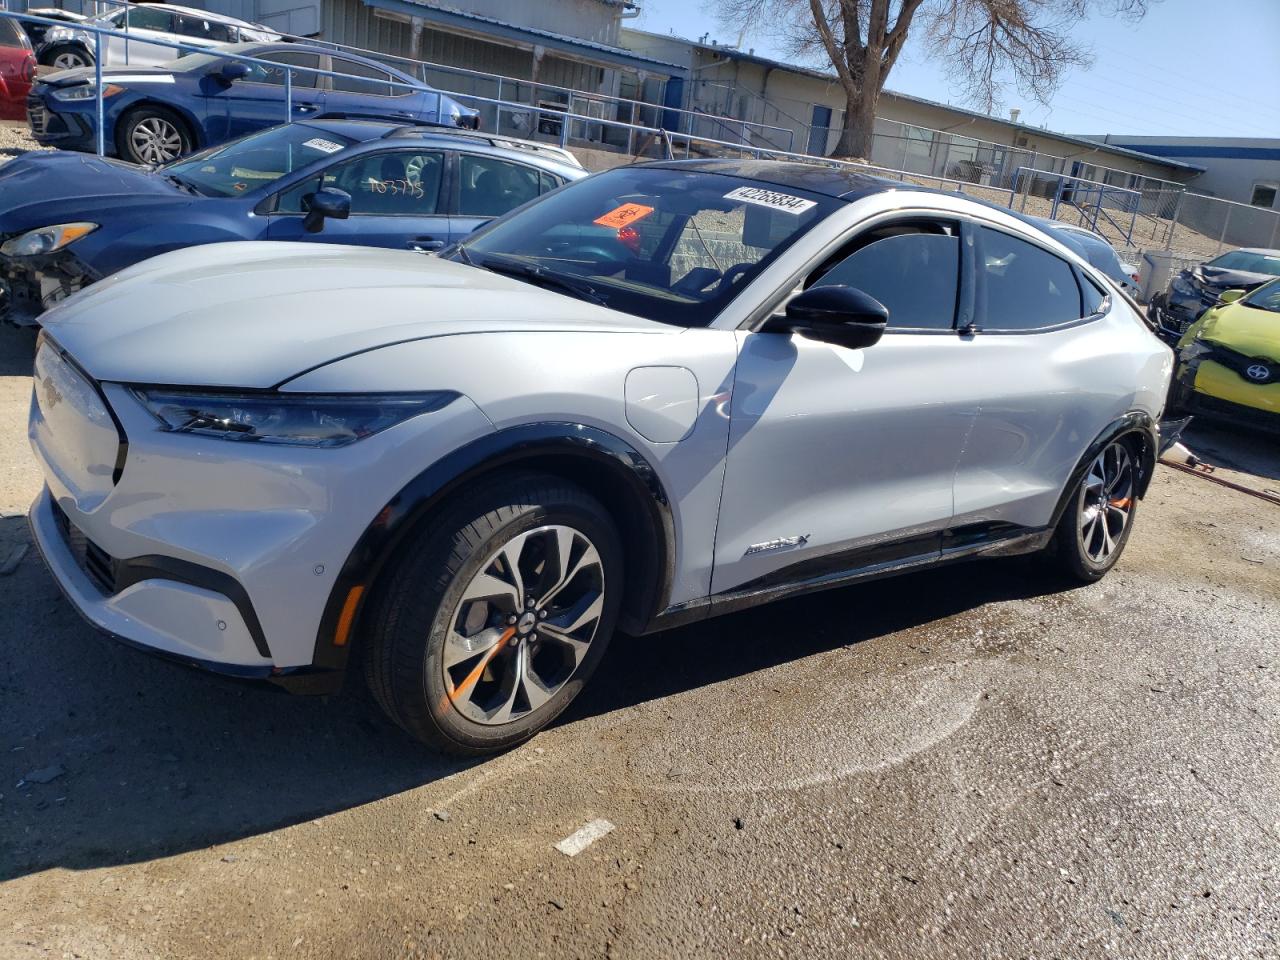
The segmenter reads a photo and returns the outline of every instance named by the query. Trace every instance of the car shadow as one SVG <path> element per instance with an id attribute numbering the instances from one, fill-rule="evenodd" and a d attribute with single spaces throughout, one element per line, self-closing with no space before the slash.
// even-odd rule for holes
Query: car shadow
<path id="1" fill-rule="evenodd" d="M 1208 464 L 1251 474 L 1265 479 L 1280 481 L 1280 436 L 1243 425 L 1237 426 L 1227 421 L 1214 420 L 1198 417 L 1190 423 L 1181 440 L 1195 455 Z"/>
<path id="2" fill-rule="evenodd" d="M 349 809 L 431 783 L 487 761 L 461 760 L 429 752 L 385 719 L 357 681 L 339 698 L 290 697 L 270 688 L 234 683 L 161 661 L 103 638 L 82 622 L 64 600 L 32 547 L 14 572 L 0 578 L 0 607 L 14 627 L 0 635 L 0 764 L 7 781 L 0 784 L 0 881 L 56 867 L 83 870 L 145 861 L 260 834 Z M 799 599 L 648 637 L 618 639 L 585 693 L 558 723 L 567 724 L 932 621 L 988 602 L 1050 592 L 1062 585 L 1025 565 L 991 560 L 991 568 L 951 568 Z M 0 560 L 27 536 L 22 518 L 0 519 Z"/>

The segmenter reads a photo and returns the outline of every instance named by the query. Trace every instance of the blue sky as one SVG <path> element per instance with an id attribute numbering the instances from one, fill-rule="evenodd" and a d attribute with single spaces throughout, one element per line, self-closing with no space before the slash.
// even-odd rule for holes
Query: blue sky
<path id="1" fill-rule="evenodd" d="M 1068 133 L 1280 137 L 1280 0 L 1153 0 L 1146 18 L 1136 25 L 1099 15 L 1081 24 L 1074 35 L 1091 48 L 1096 61 L 1090 68 L 1071 72 L 1046 108 L 1010 88 L 1002 107 L 1021 107 L 1023 121 Z M 722 42 L 736 43 L 737 37 L 717 23 L 711 3 L 700 0 L 639 0 L 642 12 L 634 26 L 647 30 L 696 38 L 707 32 Z M 890 89 L 938 101 L 957 102 L 945 74 L 929 63 L 918 45 L 910 41 L 887 84 Z M 743 46 L 765 56 L 789 59 L 773 39 L 763 31 L 745 36 Z"/>

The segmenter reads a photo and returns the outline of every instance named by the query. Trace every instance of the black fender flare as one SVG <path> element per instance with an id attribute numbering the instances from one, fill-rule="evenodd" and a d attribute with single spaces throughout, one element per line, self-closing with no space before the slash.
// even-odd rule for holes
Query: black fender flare
<path id="1" fill-rule="evenodd" d="M 317 634 L 312 669 L 341 670 L 347 666 L 355 624 L 377 578 L 409 533 L 445 499 L 478 477 L 500 467 L 528 463 L 533 466 L 552 457 L 561 462 L 575 458 L 623 484 L 630 502 L 642 503 L 654 537 L 655 556 L 650 558 L 656 574 L 644 612 L 629 619 L 641 626 L 667 605 L 674 573 L 675 531 L 670 502 L 659 477 L 647 459 L 628 442 L 604 430 L 572 422 L 537 422 L 503 429 L 475 440 L 442 457 L 405 485 L 378 513 L 356 543 L 332 586 Z M 624 628 L 633 625 L 624 617 Z"/>
<path id="2" fill-rule="evenodd" d="M 1050 529 L 1056 529 L 1070 502 L 1072 496 L 1093 461 L 1108 444 L 1123 437 L 1130 436 L 1138 440 L 1140 447 L 1137 458 L 1138 468 L 1136 495 L 1140 498 L 1144 497 L 1149 487 L 1157 459 L 1159 446 L 1159 434 L 1154 420 L 1143 411 L 1132 411 L 1107 425 L 1088 447 L 1073 470 L 1061 493 L 1049 524 Z"/>

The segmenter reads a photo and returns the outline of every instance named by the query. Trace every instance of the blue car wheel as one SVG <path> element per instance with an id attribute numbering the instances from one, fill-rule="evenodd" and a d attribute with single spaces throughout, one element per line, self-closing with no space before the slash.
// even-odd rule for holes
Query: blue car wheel
<path id="1" fill-rule="evenodd" d="M 149 104 L 130 110 L 116 124 L 116 141 L 118 154 L 124 159 L 135 163 L 154 166 L 170 162 L 192 151 L 195 143 L 187 125 L 175 112 L 159 106 Z"/>

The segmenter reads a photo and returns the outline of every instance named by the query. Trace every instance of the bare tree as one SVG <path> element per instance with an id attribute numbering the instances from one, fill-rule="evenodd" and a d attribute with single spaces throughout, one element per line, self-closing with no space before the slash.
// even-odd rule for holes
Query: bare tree
<path id="1" fill-rule="evenodd" d="M 945 64 L 963 99 L 987 110 L 1000 100 L 1006 74 L 1021 91 L 1045 103 L 1069 68 L 1090 62 L 1088 51 L 1069 37 L 1070 30 L 1093 10 L 1136 20 L 1145 14 L 1149 0 L 714 0 L 721 22 L 745 32 L 768 31 L 781 39 L 800 57 L 829 62 L 834 68 L 846 100 L 845 120 L 832 156 L 869 158 L 874 120 L 880 94 L 913 28 L 919 33 L 929 54 Z"/>

